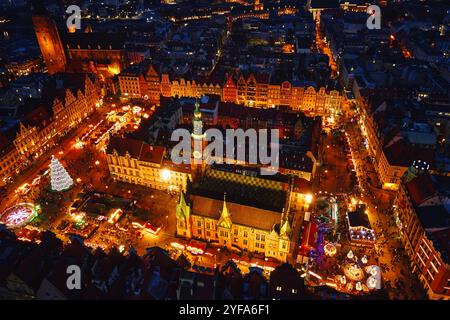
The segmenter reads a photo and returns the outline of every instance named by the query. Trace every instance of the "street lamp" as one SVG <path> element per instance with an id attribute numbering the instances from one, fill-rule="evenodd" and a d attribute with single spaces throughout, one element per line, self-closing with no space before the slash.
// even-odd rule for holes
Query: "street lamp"
<path id="1" fill-rule="evenodd" d="M 170 179 L 171 175 L 171 171 L 167 169 L 163 169 L 161 172 L 161 176 L 164 181 L 168 181 Z"/>
<path id="2" fill-rule="evenodd" d="M 311 194 L 307 194 L 305 199 L 307 204 L 310 204 L 311 203 L 313 199 L 313 195 Z"/>

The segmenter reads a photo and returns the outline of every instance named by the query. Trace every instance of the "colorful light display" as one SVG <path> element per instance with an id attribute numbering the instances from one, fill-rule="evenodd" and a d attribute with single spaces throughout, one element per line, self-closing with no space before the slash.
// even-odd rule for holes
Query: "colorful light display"
<path id="1" fill-rule="evenodd" d="M 11 228 L 16 228 L 21 227 L 27 224 L 31 221 L 38 216 L 38 211 L 39 207 L 31 203 L 20 203 L 7 209 L 1 214 L 0 218 L 0 222 Z"/>

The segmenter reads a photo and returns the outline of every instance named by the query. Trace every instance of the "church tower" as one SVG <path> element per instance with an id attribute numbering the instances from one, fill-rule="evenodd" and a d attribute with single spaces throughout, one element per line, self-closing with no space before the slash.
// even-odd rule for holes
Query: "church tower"
<path id="1" fill-rule="evenodd" d="M 42 4 L 40 0 L 33 0 L 33 13 L 32 18 L 35 31 L 39 46 L 45 63 L 50 74 L 54 74 L 65 70 L 66 60 L 65 53 L 63 47 L 56 24 L 48 12 Z"/>

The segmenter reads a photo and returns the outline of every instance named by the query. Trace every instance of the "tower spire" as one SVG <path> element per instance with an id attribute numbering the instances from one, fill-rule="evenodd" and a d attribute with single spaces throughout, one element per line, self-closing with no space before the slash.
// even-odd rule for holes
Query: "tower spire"
<path id="1" fill-rule="evenodd" d="M 224 191 L 224 197 L 223 206 L 221 214 L 219 221 L 219 225 L 226 228 L 231 228 L 232 223 L 230 214 L 227 207 L 226 202 L 226 194 Z"/>
<path id="2" fill-rule="evenodd" d="M 196 97 L 195 108 L 194 113 L 194 117 L 198 119 L 199 118 L 201 118 L 201 113 L 199 109 L 200 103 L 199 105 L 198 97 Z"/>
<path id="3" fill-rule="evenodd" d="M 224 192 L 224 198 L 222 211 L 222 215 L 229 217 L 229 212 L 226 205 L 226 192 Z"/>
<path id="4" fill-rule="evenodd" d="M 280 236 L 289 236 L 289 235 L 291 232 L 291 227 L 288 220 L 286 220 L 282 227 L 280 231 Z"/>

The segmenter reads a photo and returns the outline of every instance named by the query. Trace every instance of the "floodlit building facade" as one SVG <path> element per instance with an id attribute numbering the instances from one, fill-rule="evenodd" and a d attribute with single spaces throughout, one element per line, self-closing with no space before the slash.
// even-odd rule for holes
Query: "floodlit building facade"
<path id="1" fill-rule="evenodd" d="M 305 180 L 294 182 L 286 176 L 279 175 L 276 179 L 268 179 L 255 175 L 255 170 L 244 168 L 234 170 L 215 168 L 207 169 L 200 184 L 188 187 L 188 192 L 181 194 L 179 200 L 176 211 L 177 223 L 177 235 L 189 239 L 195 239 L 226 247 L 232 250 L 253 252 L 282 261 L 287 260 L 294 246 L 292 228 L 292 224 L 296 216 L 308 208 L 311 201 L 310 184 Z M 243 188 L 248 191 L 245 195 L 238 192 Z M 256 198 L 257 193 L 262 197 Z"/>
<path id="2" fill-rule="evenodd" d="M 116 180 L 129 183 L 142 185 L 154 189 L 168 191 L 181 191 L 186 189 L 187 182 L 190 177 L 191 170 L 189 165 L 176 165 L 171 162 L 164 159 L 166 151 L 165 147 L 157 146 L 151 146 L 142 141 L 127 138 L 111 137 L 107 150 L 107 159 L 109 171 L 112 177 Z"/>
<path id="3" fill-rule="evenodd" d="M 160 78 L 153 66 L 149 67 L 147 74 L 137 66 L 132 66 L 118 75 L 121 95 L 127 98 L 147 98 L 159 102 L 159 96 L 168 97 L 189 97 L 193 98 L 208 95 L 218 95 L 222 102 L 230 102 L 250 107 L 265 108 L 273 108 L 279 106 L 283 106 L 296 111 L 302 111 L 311 115 L 328 115 L 340 112 L 343 96 L 336 90 L 326 91 L 323 86 L 317 90 L 311 86 L 307 87 L 293 86 L 289 81 L 285 81 L 280 84 L 270 82 L 270 76 L 265 74 L 257 75 L 251 74 L 247 77 L 241 74 L 235 79 L 231 76 L 226 77 L 223 84 L 215 83 L 198 82 L 193 79 L 171 79 L 169 74 L 163 73 Z"/>
<path id="4" fill-rule="evenodd" d="M 448 217 L 449 193 L 450 181 L 449 177 L 432 175 L 425 173 L 417 174 L 411 173 L 412 167 L 401 184 L 394 203 L 394 211 L 396 222 L 399 227 L 402 242 L 411 264 L 412 270 L 418 277 L 421 283 L 427 292 L 430 299 L 450 300 L 450 282 L 449 247 L 450 227 Z"/>

